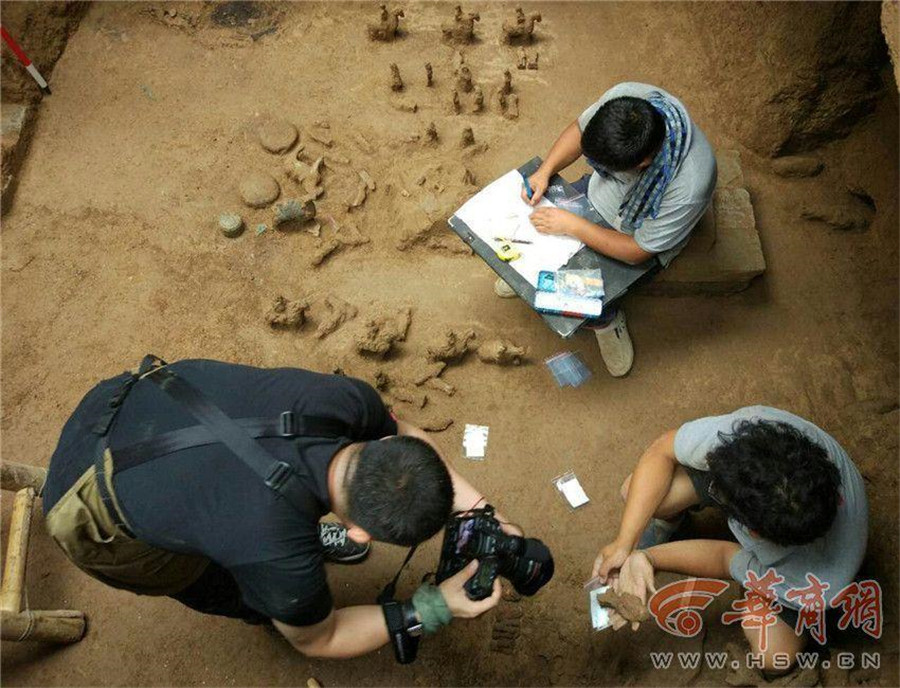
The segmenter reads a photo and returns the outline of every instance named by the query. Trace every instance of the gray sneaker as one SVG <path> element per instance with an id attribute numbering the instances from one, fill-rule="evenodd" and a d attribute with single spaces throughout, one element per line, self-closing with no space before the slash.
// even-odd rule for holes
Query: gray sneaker
<path id="1" fill-rule="evenodd" d="M 352 564 L 361 562 L 368 556 L 370 549 L 370 543 L 360 544 L 349 538 L 347 528 L 340 523 L 332 522 L 320 522 L 318 528 L 319 539 L 325 550 L 325 559 L 331 563 Z"/>
<path id="2" fill-rule="evenodd" d="M 633 365 L 634 355 L 633 344 L 628 331 L 624 310 L 619 308 L 613 320 L 603 328 L 594 328 L 595 334 L 603 360 L 610 374 L 615 377 L 621 377 L 627 374 Z"/>

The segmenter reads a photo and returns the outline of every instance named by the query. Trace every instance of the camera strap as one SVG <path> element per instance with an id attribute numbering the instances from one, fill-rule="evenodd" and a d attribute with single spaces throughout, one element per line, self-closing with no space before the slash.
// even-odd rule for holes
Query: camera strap
<path id="1" fill-rule="evenodd" d="M 418 548 L 418 544 L 410 548 L 403 562 L 393 579 L 387 583 L 376 599 L 376 603 L 382 605 L 395 599 L 396 587 L 400 576 Z"/>

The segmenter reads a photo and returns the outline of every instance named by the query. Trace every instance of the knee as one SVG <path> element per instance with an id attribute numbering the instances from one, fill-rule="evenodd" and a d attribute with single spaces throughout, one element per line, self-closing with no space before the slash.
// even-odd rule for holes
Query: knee
<path id="1" fill-rule="evenodd" d="M 805 645 L 805 635 L 797 635 L 792 628 L 780 621 L 777 625 L 769 630 L 765 651 L 761 649 L 761 635 L 759 629 L 745 629 L 745 635 L 750 645 L 750 653 L 756 657 L 757 665 L 768 681 L 791 671 L 796 663 L 798 653 L 802 651 Z"/>
<path id="2" fill-rule="evenodd" d="M 629 474 L 623 482 L 620 488 L 620 498 L 626 502 L 633 474 Z"/>

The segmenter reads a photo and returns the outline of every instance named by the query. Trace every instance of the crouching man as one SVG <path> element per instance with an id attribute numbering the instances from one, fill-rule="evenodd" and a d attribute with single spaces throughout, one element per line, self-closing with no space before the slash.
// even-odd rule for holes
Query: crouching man
<path id="1" fill-rule="evenodd" d="M 454 617 L 472 618 L 497 605 L 500 593 L 498 582 L 489 598 L 472 602 L 462 587 L 478 566 L 475 562 L 437 587 L 423 584 L 411 601 L 388 605 L 364 605 L 336 609 L 326 579 L 324 562 L 353 563 L 367 556 L 370 539 L 410 547 L 439 533 L 453 510 L 468 510 L 484 502 L 483 496 L 443 460 L 425 433 L 390 415 L 376 392 L 362 380 L 295 369 L 264 369 L 205 360 L 185 360 L 170 365 L 148 356 L 137 375 L 128 372 L 100 383 L 89 392 L 66 423 L 49 468 L 43 500 L 48 530 L 70 559 L 86 573 L 114 587 L 141 594 L 169 596 L 200 612 L 274 625 L 300 652 L 312 656 L 342 658 L 364 654 L 387 644 L 390 635 L 435 631 Z M 319 521 L 331 511 L 341 523 Z M 514 526 L 502 525 L 510 534 L 521 534 Z"/>
<path id="2" fill-rule="evenodd" d="M 644 598 L 653 590 L 655 569 L 696 577 L 732 579 L 746 586 L 750 578 L 763 579 L 771 569 L 784 580 L 771 589 L 782 609 L 774 626 L 743 627 L 752 653 L 762 655 L 764 669 L 771 674 L 786 668 L 774 660 L 776 654 L 786 655 L 792 665 L 809 635 L 797 624 L 801 599 L 790 591 L 810 587 L 810 575 L 827 586 L 823 596 L 826 605 L 855 578 L 866 550 L 868 517 L 863 478 L 843 448 L 829 435 L 810 422 L 788 412 L 756 405 L 726 415 L 697 419 L 662 435 L 648 448 L 622 486 L 625 507 L 617 539 L 600 550 L 592 574 L 614 581 L 618 589 Z M 737 541 L 693 539 L 669 542 L 690 509 L 715 505 L 728 516 L 728 525 Z"/>

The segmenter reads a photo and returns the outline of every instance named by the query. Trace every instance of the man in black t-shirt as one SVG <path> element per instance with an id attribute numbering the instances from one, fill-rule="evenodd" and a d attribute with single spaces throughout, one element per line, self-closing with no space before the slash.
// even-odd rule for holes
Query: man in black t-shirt
<path id="1" fill-rule="evenodd" d="M 273 624 L 299 651 L 312 656 L 348 657 L 366 653 L 389 642 L 388 628 L 381 607 L 372 605 L 335 609 L 325 576 L 324 560 L 361 560 L 371 539 L 410 547 L 440 532 L 452 511 L 472 509 L 485 499 L 445 461 L 424 432 L 391 416 L 374 389 L 360 380 L 297 369 L 264 369 L 205 360 L 185 360 L 160 368 L 190 386 L 252 436 L 271 457 L 288 465 L 300 481 L 300 506 L 278 493 L 214 435 L 159 382 L 127 373 L 100 383 L 86 395 L 66 424 L 51 462 L 43 497 L 48 530 L 74 563 L 91 575 L 115 587 L 145 594 L 168 595 L 199 611 Z M 475 570 L 473 565 L 439 585 L 436 604 L 449 616 L 471 618 L 497 605 L 499 590 L 483 601 L 469 601 L 462 586 Z M 338 431 L 312 436 L 301 431 L 266 431 L 286 418 L 323 420 Z M 318 523 L 330 511 L 343 525 Z M 504 531 L 521 534 L 514 526 L 504 524 Z"/>

